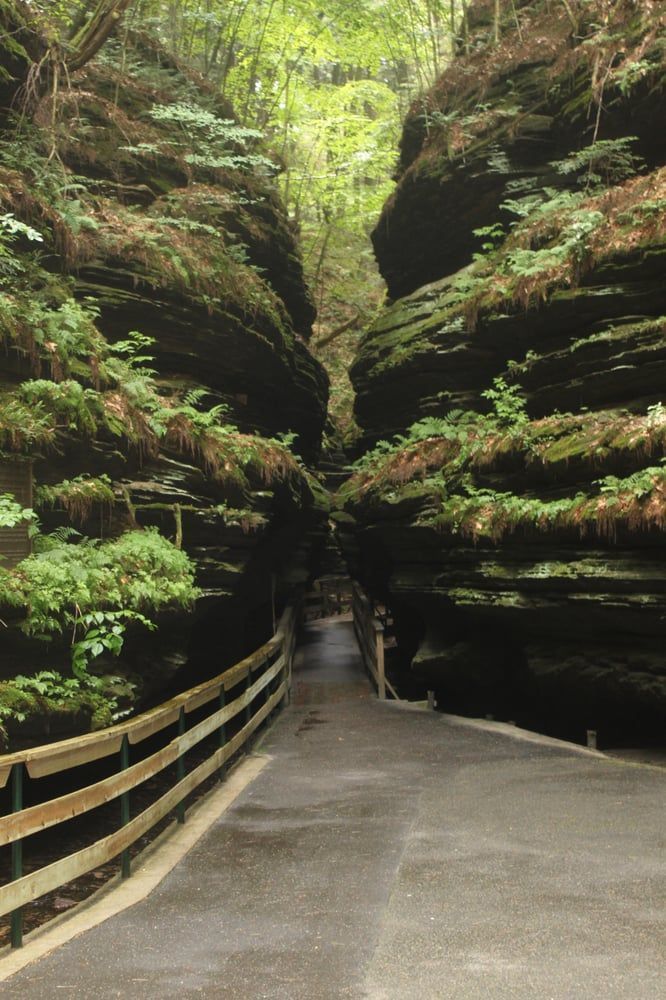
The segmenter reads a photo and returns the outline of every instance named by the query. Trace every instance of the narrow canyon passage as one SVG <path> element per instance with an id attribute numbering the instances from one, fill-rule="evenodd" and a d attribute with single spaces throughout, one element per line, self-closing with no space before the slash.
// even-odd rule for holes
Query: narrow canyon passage
<path id="1" fill-rule="evenodd" d="M 293 701 L 257 750 L 270 756 L 268 765 L 187 856 L 148 898 L 67 944 L 3 984 L 2 997 L 42 998 L 55 992 L 74 997 L 178 997 L 401 1000 L 420 997 L 580 998 L 593 976 L 596 995 L 623 1000 L 663 996 L 664 915 L 660 905 L 666 885 L 663 857 L 664 774 L 646 767 L 628 767 L 579 750 L 523 740 L 467 722 L 376 701 L 363 676 L 350 622 L 330 622 L 306 626 L 297 657 Z"/>
<path id="2" fill-rule="evenodd" d="M 160 998 L 436 1000 L 666 1000 L 665 830 L 666 674 L 666 3 L 648 0 L 341 0 L 322 5 L 309 0 L 0 0 L 0 847 L 0 945 L 7 943 L 0 997 Z M 77 921 L 84 930 L 47 953 L 48 936 Z"/>

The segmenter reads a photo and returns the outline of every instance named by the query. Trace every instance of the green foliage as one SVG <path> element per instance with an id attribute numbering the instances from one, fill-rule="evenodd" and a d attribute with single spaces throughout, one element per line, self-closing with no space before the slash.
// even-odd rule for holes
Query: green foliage
<path id="1" fill-rule="evenodd" d="M 654 67 L 653 63 L 646 59 L 638 59 L 636 60 L 629 60 L 615 73 L 614 80 L 620 91 L 625 97 L 629 96 L 631 92 L 637 84 L 653 71 Z"/>
<path id="2" fill-rule="evenodd" d="M 0 448 L 12 452 L 31 452 L 34 447 L 49 446 L 53 444 L 53 424 L 42 406 L 30 406 L 13 394 L 0 395 Z"/>
<path id="3" fill-rule="evenodd" d="M 43 243 L 43 236 L 36 230 L 15 218 L 12 212 L 0 215 L 0 283 L 4 284 L 22 274 L 25 269 L 25 265 L 16 251 L 15 245 L 21 237 L 32 242 Z"/>
<path id="4" fill-rule="evenodd" d="M 83 474 L 71 480 L 66 480 L 53 486 L 43 485 L 38 486 L 35 491 L 35 505 L 41 507 L 58 505 L 68 512 L 71 518 L 80 522 L 85 520 L 94 504 L 111 506 L 114 502 L 115 498 L 111 482 L 108 476 L 93 477 Z"/>
<path id="5" fill-rule="evenodd" d="M 101 543 L 85 540 L 75 545 L 46 539 L 46 544 L 35 545 L 42 549 L 21 562 L 12 571 L 0 571 L 0 603 L 27 609 L 22 627 L 26 634 L 46 639 L 76 625 L 82 616 L 98 611 L 129 611 L 143 614 L 169 606 L 188 607 L 197 595 L 193 580 L 193 568 L 187 556 L 153 530 L 128 532 L 115 540 Z"/>
<path id="6" fill-rule="evenodd" d="M 494 422 L 474 412 L 453 411 L 444 418 L 426 417 L 411 425 L 406 435 L 396 435 L 391 442 L 385 440 L 379 441 L 375 447 L 362 455 L 351 467 L 354 472 L 361 472 L 374 470 L 384 462 L 386 458 L 421 442 L 439 438 L 462 445 L 468 438 L 468 430 L 471 425 L 479 427 L 485 424 L 486 429 L 495 426 Z"/>
<path id="7" fill-rule="evenodd" d="M 476 253 L 472 256 L 474 260 L 482 259 L 488 253 L 492 252 L 501 244 L 504 239 L 506 234 L 503 226 L 498 223 L 489 226 L 478 228 L 473 230 L 474 235 L 486 239 L 482 244 L 482 253 Z"/>
<path id="8" fill-rule="evenodd" d="M 502 537 L 518 530 L 536 529 L 541 532 L 556 530 L 575 530 L 582 535 L 589 531 L 603 537 L 614 537 L 619 525 L 635 529 L 663 528 L 664 514 L 661 502 L 666 481 L 666 469 L 650 466 L 623 479 L 610 476 L 596 482 L 600 491 L 597 497 L 582 493 L 556 500 L 546 500 L 476 487 L 468 480 L 463 487 L 463 494 L 447 498 L 432 522 L 437 528 L 470 537 L 475 541 L 485 537 L 497 543 Z"/>
<path id="9" fill-rule="evenodd" d="M 5 239 L 21 236 L 30 241 L 42 243 L 44 240 L 42 234 L 30 226 L 21 221 L 16 219 L 12 213 L 7 213 L 0 216 L 0 228 L 3 232 Z"/>
<path id="10" fill-rule="evenodd" d="M 645 165 L 643 159 L 632 152 L 631 147 L 639 139 L 635 135 L 620 138 L 605 140 L 597 140 L 590 145 L 570 154 L 566 159 L 552 163 L 559 173 L 565 175 L 586 172 L 579 178 L 587 187 L 592 186 L 616 184 L 632 176 Z"/>
<path id="11" fill-rule="evenodd" d="M 553 270 L 563 265 L 582 261 L 589 248 L 589 238 L 598 228 L 604 220 L 603 213 L 588 209 L 576 209 L 569 214 L 555 240 L 545 247 L 536 249 L 517 247 L 506 251 L 504 268 L 508 274 L 517 278 L 531 278 Z"/>
<path id="12" fill-rule="evenodd" d="M 157 626 L 149 618 L 138 612 L 125 609 L 120 611 L 96 611 L 83 615 L 75 620 L 75 639 L 72 643 L 72 671 L 75 678 L 82 682 L 88 675 L 88 668 L 91 661 L 105 653 L 113 657 L 118 657 L 123 648 L 127 623 L 138 623 L 153 632 Z"/>
<path id="13" fill-rule="evenodd" d="M 48 719 L 52 714 L 67 713 L 75 721 L 78 714 L 89 717 L 95 730 L 111 724 L 118 716 L 118 702 L 113 690 L 121 679 L 112 677 L 100 678 L 86 673 L 80 677 L 66 676 L 55 670 L 42 670 L 31 676 L 19 675 L 9 681 L 0 682 L 0 737 L 6 745 L 9 739 L 8 724 L 19 725 L 28 721 L 31 717 Z"/>
<path id="14" fill-rule="evenodd" d="M 175 144 L 181 147 L 185 161 L 192 166 L 212 170 L 227 170 L 252 172 L 259 170 L 271 175 L 276 169 L 275 164 L 264 156 L 247 151 L 248 142 L 262 139 L 264 134 L 260 130 L 239 125 L 231 119 L 222 119 L 198 105 L 184 102 L 152 107 L 150 114 L 154 121 L 165 124 L 182 134 L 182 140 Z"/>
<path id="15" fill-rule="evenodd" d="M 101 409 L 99 393 L 92 389 L 85 389 L 79 381 L 69 380 L 58 383 L 43 379 L 25 381 L 18 390 L 19 400 L 33 409 L 38 417 L 46 412 L 52 415 L 59 429 L 76 432 L 93 437 L 103 416 Z"/>
<path id="16" fill-rule="evenodd" d="M 33 521 L 35 516 L 33 511 L 28 508 L 24 508 L 17 503 L 13 495 L 5 493 L 0 495 L 0 528 L 13 528 L 25 523 Z"/>
<path id="17" fill-rule="evenodd" d="M 494 414 L 499 427 L 512 428 L 524 427 L 530 422 L 526 412 L 526 404 L 519 385 L 509 385 L 501 375 L 493 379 L 493 387 L 484 391 L 481 395 L 493 405 Z"/>

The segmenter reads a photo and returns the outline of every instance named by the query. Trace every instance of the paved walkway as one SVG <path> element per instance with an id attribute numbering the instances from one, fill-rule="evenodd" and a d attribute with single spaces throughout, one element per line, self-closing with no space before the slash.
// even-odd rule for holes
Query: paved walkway
<path id="1" fill-rule="evenodd" d="M 655 770 L 610 762 L 568 749 L 529 742 L 374 701 L 362 679 L 349 624 L 311 626 L 300 650 L 295 705 L 281 716 L 262 748 L 274 758 L 187 857 L 147 899 L 64 946 L 0 986 L 0 997 L 40 998 L 204 998 L 306 1000 L 365 998 L 372 1000 L 585 1000 L 664 1000 L 666 996 L 666 775 Z"/>

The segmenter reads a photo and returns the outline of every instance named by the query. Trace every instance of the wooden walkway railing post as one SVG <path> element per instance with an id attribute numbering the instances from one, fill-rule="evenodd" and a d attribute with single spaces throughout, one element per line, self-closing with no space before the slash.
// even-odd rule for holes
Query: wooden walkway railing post
<path id="1" fill-rule="evenodd" d="M 375 623 L 375 652 L 377 671 L 378 697 L 382 700 L 386 700 L 386 684 L 385 669 L 384 646 L 384 627 L 379 623 Z"/>
<path id="2" fill-rule="evenodd" d="M 365 667 L 377 688 L 378 698 L 382 700 L 386 700 L 388 690 L 392 697 L 399 700 L 399 695 L 386 676 L 385 669 L 384 638 L 384 627 L 375 614 L 372 604 L 358 583 L 354 581 L 352 595 L 352 605 L 354 629 Z"/>
<path id="3" fill-rule="evenodd" d="M 222 722 L 219 728 L 219 748 L 222 753 L 226 743 L 226 726 L 224 722 Z M 223 715 L 223 711 L 226 706 L 226 694 L 224 686 L 223 684 L 220 689 L 218 704 L 219 712 L 218 714 Z M 220 781 L 223 781 L 226 776 L 226 764 L 223 762 L 220 767 L 218 772 Z"/>
<path id="4" fill-rule="evenodd" d="M 122 828 L 128 825 L 130 821 L 130 794 L 129 790 L 121 794 L 120 799 L 120 824 Z M 130 752 L 128 735 L 124 735 L 121 745 L 120 756 L 120 771 L 127 771 L 130 766 Z M 128 878 L 131 873 L 131 856 L 129 846 L 121 852 L 121 878 Z"/>
<path id="5" fill-rule="evenodd" d="M 24 764 L 19 762 L 12 767 L 11 774 L 12 814 L 16 814 L 21 812 L 23 808 L 23 792 Z M 19 880 L 23 877 L 23 838 L 18 838 L 12 843 L 11 852 L 11 875 L 12 881 Z M 11 946 L 16 949 L 23 946 L 23 907 L 19 907 L 11 912 Z"/>
<path id="6" fill-rule="evenodd" d="M 185 778 L 185 756 L 184 751 L 178 754 L 176 772 L 177 770 L 177 782 L 179 783 Z M 181 706 L 178 719 L 178 735 L 179 739 L 185 735 L 186 728 L 185 715 L 185 708 Z M 176 810 L 177 822 L 184 825 L 185 819 L 185 804 L 183 799 L 178 804 Z"/>
<path id="7" fill-rule="evenodd" d="M 185 798 L 208 778 L 224 775 L 227 762 L 243 748 L 254 733 L 289 696 L 298 616 L 291 607 L 286 610 L 273 637 L 253 654 L 206 682 L 137 717 L 101 731 L 0 757 L 0 789 L 11 781 L 12 812 L 0 819 L 0 846 L 11 845 L 11 881 L 0 887 L 0 916 L 11 914 L 11 946 L 20 948 L 23 938 L 23 912 L 25 905 L 120 856 L 122 877 L 131 874 L 130 847 L 161 820 L 175 811 L 178 822 L 185 821 Z M 28 874 L 23 875 L 23 842 L 27 837 L 70 820 L 119 798 L 121 826 L 92 844 Z M 23 794 L 24 776 L 39 778 L 57 774 L 117 754 L 120 768 L 105 778 L 45 802 L 24 809 Z M 175 763 L 177 783 L 132 819 L 129 796 L 133 790 Z M 177 734 L 162 748 L 132 763 L 131 748 L 177 723 Z M 213 752 L 188 773 L 185 755 L 209 736 L 212 740 Z M 213 703 L 208 715 L 188 728 L 186 722 L 190 713 Z M 232 719 L 239 719 L 239 729 L 229 739 L 227 727 Z M 229 691 L 242 691 L 229 701 Z"/>

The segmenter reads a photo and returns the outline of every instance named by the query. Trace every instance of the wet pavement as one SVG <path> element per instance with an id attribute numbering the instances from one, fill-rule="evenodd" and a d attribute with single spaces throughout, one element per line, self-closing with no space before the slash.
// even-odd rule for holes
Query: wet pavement
<path id="1" fill-rule="evenodd" d="M 505 1000 L 666 1000 L 666 775 L 659 770 L 609 761 L 565 747 L 522 741 L 504 733 L 457 724 L 438 715 L 377 702 L 363 678 L 349 623 L 309 625 L 299 650 L 292 707 L 282 714 L 260 748 L 273 759 L 188 855 L 149 897 L 33 964 L 0 986 L 2 998 L 211 998 L 305 1000 L 364 998 L 371 1000 Z"/>

